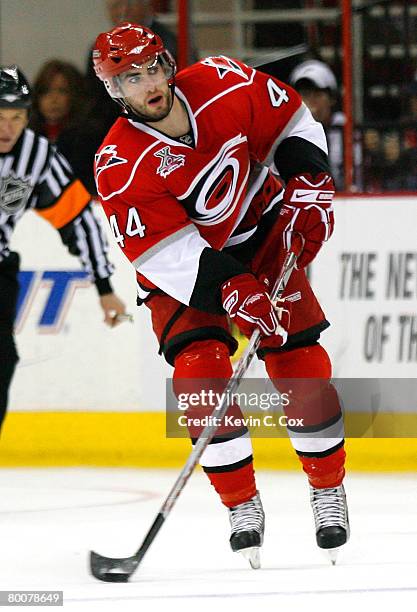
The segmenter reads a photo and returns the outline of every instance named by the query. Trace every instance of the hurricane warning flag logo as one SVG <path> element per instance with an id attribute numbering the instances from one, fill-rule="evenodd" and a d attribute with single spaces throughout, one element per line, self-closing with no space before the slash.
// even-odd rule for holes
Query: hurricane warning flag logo
<path id="1" fill-rule="evenodd" d="M 245 74 L 241 66 L 231 59 L 225 56 L 211 56 L 204 59 L 201 63 L 205 65 L 216 69 L 219 78 L 223 79 L 227 74 L 232 73 L 236 74 L 242 77 L 243 79 L 248 80 L 249 76 Z"/>
<path id="2" fill-rule="evenodd" d="M 164 179 L 172 172 L 180 167 L 184 166 L 185 162 L 185 155 L 181 154 L 175 155 L 171 153 L 169 146 L 166 146 L 155 153 L 154 156 L 160 158 L 161 160 L 160 164 L 157 170 L 157 174 L 160 174 Z"/>
<path id="3" fill-rule="evenodd" d="M 103 170 L 112 167 L 116 165 L 127 163 L 127 159 L 121 157 L 117 155 L 117 145 L 106 145 L 100 152 L 95 155 L 95 159 L 96 173 L 97 177 Z"/>

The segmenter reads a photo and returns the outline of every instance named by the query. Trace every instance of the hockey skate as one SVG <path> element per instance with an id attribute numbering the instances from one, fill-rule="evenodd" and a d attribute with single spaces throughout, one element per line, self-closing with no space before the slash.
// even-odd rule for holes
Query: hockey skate
<path id="1" fill-rule="evenodd" d="M 230 544 L 233 551 L 241 553 L 249 562 L 253 569 L 260 569 L 260 548 L 263 543 L 265 517 L 259 492 L 255 496 L 248 501 L 238 505 L 229 509 L 229 517 L 231 528 Z"/>
<path id="2" fill-rule="evenodd" d="M 335 565 L 339 548 L 348 541 L 350 533 L 347 503 L 343 484 L 333 488 L 325 488 L 321 489 L 310 486 L 310 502 L 312 507 L 315 524 L 317 545 L 328 552 L 332 564 Z"/>

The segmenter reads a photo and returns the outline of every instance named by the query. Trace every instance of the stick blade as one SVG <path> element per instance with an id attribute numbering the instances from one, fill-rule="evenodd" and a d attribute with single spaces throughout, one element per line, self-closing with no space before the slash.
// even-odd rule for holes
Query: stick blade
<path id="1" fill-rule="evenodd" d="M 90 551 L 90 569 L 93 576 L 101 581 L 110 582 L 127 582 L 138 566 L 138 560 L 136 556 L 124 558 L 111 558 L 103 556 L 93 551 Z"/>

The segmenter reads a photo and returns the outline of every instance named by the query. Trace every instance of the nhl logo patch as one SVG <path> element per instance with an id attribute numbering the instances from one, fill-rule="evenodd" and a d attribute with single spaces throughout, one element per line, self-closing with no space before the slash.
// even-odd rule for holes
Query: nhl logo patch
<path id="1" fill-rule="evenodd" d="M 155 152 L 154 156 L 160 158 L 161 160 L 160 164 L 156 172 L 164 178 L 166 178 L 171 172 L 185 165 L 185 155 L 181 154 L 175 155 L 171 153 L 169 145 Z"/>
<path id="2" fill-rule="evenodd" d="M 0 179 L 0 209 L 10 215 L 14 214 L 25 207 L 32 191 L 29 179 L 25 180 L 20 178 L 17 178 L 12 175 L 6 178 Z"/>

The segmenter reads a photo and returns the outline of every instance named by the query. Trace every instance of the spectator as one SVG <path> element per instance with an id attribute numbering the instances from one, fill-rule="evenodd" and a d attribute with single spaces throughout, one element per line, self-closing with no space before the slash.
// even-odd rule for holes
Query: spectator
<path id="1" fill-rule="evenodd" d="M 384 135 L 383 146 L 384 159 L 382 177 L 383 175 L 383 187 L 384 191 L 414 191 L 417 187 L 417 174 L 416 170 L 417 158 L 417 148 L 407 148 L 404 136 L 401 139 L 401 133 L 396 130 L 388 132 Z"/>
<path id="2" fill-rule="evenodd" d="M 343 126 L 346 120 L 343 113 L 335 110 L 338 86 L 335 76 L 327 64 L 318 60 L 307 60 L 296 67 L 291 73 L 289 79 L 290 84 L 300 93 L 305 103 L 312 113 L 313 117 L 323 125 L 328 143 L 330 164 L 337 189 L 343 189 Z"/>
<path id="3" fill-rule="evenodd" d="M 82 115 L 85 111 L 87 102 L 84 78 L 77 68 L 71 64 L 53 58 L 42 66 L 34 82 L 33 93 L 33 110 L 31 114 L 30 127 L 37 133 L 46 136 L 53 144 L 57 141 L 62 131 L 72 127 L 81 120 Z"/>
<path id="4" fill-rule="evenodd" d="M 92 101 L 87 97 L 85 79 L 79 70 L 72 64 L 54 59 L 45 63 L 41 68 L 35 80 L 34 87 L 34 101 L 30 119 L 30 128 L 39 134 L 45 136 L 56 145 L 70 163 L 75 174 L 81 181 L 91 195 L 95 197 L 95 186 L 92 173 L 94 153 L 96 149 L 90 151 L 89 137 L 93 137 L 94 147 L 97 140 L 91 114 L 95 109 L 92 108 Z"/>
<path id="5" fill-rule="evenodd" d="M 363 133 L 363 142 L 362 146 L 363 152 L 363 186 L 365 191 L 370 192 L 379 192 L 382 188 L 383 176 L 384 156 L 382 150 L 382 138 L 379 130 L 375 128 L 366 128 Z"/>
<path id="6" fill-rule="evenodd" d="M 398 125 L 394 128 L 392 124 L 381 123 L 376 126 L 367 128 L 363 135 L 363 161 L 364 189 L 368 192 L 413 191 L 417 190 L 417 148 L 412 124 Z"/>
<path id="7" fill-rule="evenodd" d="M 395 191 L 403 189 L 403 170 L 401 162 L 401 149 L 399 136 L 397 132 L 388 132 L 384 134 L 383 143 L 383 153 L 384 157 L 383 164 L 383 189 L 386 191 Z"/>

